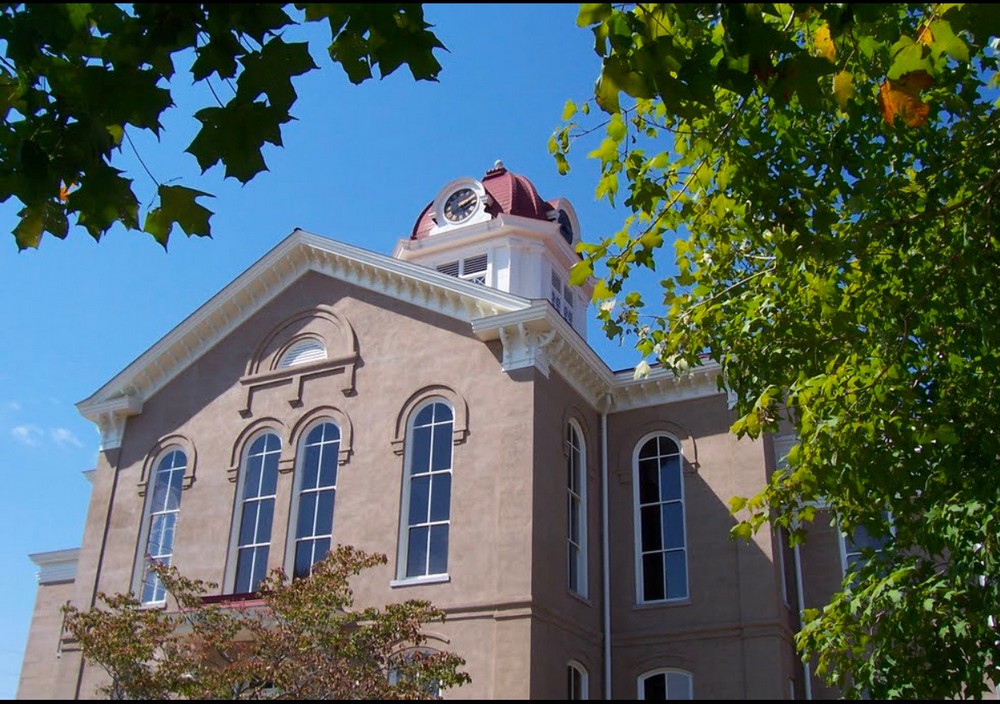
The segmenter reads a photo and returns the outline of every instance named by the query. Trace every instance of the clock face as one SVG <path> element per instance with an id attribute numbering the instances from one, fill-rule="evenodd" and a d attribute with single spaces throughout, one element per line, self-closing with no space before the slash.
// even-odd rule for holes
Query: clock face
<path id="1" fill-rule="evenodd" d="M 463 221 L 470 217 L 476 210 L 478 203 L 478 195 L 470 188 L 461 188 L 450 195 L 445 202 L 443 209 L 444 215 L 447 220 L 452 223 L 458 223 Z"/>

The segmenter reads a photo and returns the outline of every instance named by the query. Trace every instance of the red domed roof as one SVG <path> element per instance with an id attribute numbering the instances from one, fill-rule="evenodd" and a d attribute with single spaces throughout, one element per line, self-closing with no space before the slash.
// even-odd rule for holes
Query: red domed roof
<path id="1" fill-rule="evenodd" d="M 510 172 L 503 165 L 501 161 L 496 166 L 488 171 L 481 182 L 493 201 L 485 210 L 494 217 L 501 214 L 510 214 L 545 221 L 549 220 L 548 215 L 553 209 L 551 205 L 542 199 L 532 183 L 526 177 Z M 424 239 L 436 225 L 432 217 L 433 201 L 426 206 L 417 219 L 410 240 Z"/>

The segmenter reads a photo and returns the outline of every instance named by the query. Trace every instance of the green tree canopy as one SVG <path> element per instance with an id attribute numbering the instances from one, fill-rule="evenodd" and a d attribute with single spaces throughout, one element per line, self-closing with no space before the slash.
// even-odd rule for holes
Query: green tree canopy
<path id="1" fill-rule="evenodd" d="M 421 630 L 427 623 L 444 620 L 444 613 L 425 601 L 411 600 L 379 608 L 354 609 L 349 580 L 364 570 L 386 562 L 385 556 L 340 546 L 315 565 L 309 578 L 290 581 L 279 568 L 262 583 L 258 600 L 241 603 L 206 603 L 205 595 L 214 585 L 182 577 L 175 569 L 152 563 L 172 600 L 169 609 L 146 609 L 131 594 L 98 595 L 102 606 L 83 611 L 65 606 L 65 630 L 79 643 L 86 660 L 101 667 L 109 677 L 101 692 L 113 699 L 285 699 L 308 700 L 345 699 L 436 699 L 440 690 L 470 682 L 469 676 L 460 670 L 465 661 L 454 653 L 424 649 L 426 637 Z"/>
<path id="2" fill-rule="evenodd" d="M 717 361 L 738 401 L 734 432 L 748 436 L 793 431 L 799 440 L 787 455 L 788 470 L 775 472 L 758 496 L 734 499 L 733 510 L 744 517 L 734 534 L 746 537 L 772 518 L 800 539 L 818 504 L 830 507 L 847 534 L 859 526 L 891 539 L 821 612 L 807 613 L 798 644 L 821 673 L 851 696 L 939 698 L 979 695 L 987 680 L 1000 681 L 1000 327 L 998 68 L 999 6 L 950 4 L 672 4 L 628 6 L 584 5 L 578 23 L 592 28 L 604 66 L 591 101 L 570 105 L 550 145 L 562 170 L 572 143 L 600 127 L 600 142 L 589 155 L 603 164 L 597 196 L 623 202 L 627 215 L 622 231 L 586 246 L 573 279 L 600 272 L 595 296 L 608 334 L 636 333 L 640 351 L 681 372 L 709 360 Z M 675 271 L 662 280 L 662 297 L 648 302 L 628 285 L 635 268 L 667 265 L 660 246 L 673 239 Z"/>
<path id="3" fill-rule="evenodd" d="M 113 158 L 135 129 L 160 134 L 162 114 L 173 106 L 170 89 L 178 56 L 194 54 L 187 77 L 209 87 L 213 102 L 195 113 L 201 129 L 187 149 L 204 171 L 221 162 L 227 175 L 245 183 L 267 168 L 261 151 L 266 143 L 281 146 L 281 127 L 292 119 L 291 110 L 297 98 L 292 79 L 317 68 L 306 43 L 285 42 L 284 33 L 296 23 L 327 22 L 331 35 L 328 53 L 354 83 L 390 74 L 405 63 L 416 80 L 435 80 L 441 67 L 432 52 L 443 47 L 424 20 L 421 4 L 271 4 L 137 3 L 129 5 L 71 3 L 3 4 L 0 13 L 0 203 L 14 198 L 22 204 L 14 234 L 19 248 L 37 247 L 44 233 L 66 238 L 71 218 L 97 240 L 118 222 L 129 230 L 142 229 L 165 246 L 175 224 L 188 235 L 210 235 L 210 211 L 198 199 L 211 195 L 183 185 L 158 184 L 157 203 L 143 216 L 129 176 L 113 166 Z"/>

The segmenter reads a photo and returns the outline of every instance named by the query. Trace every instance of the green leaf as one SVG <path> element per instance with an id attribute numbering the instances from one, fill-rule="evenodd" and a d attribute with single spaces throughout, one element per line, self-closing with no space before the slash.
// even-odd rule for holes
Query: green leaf
<path id="1" fill-rule="evenodd" d="M 288 120 L 288 115 L 270 106 L 259 103 L 241 103 L 234 100 L 222 108 L 206 108 L 196 113 L 195 117 L 202 122 L 201 130 L 186 150 L 194 155 L 203 172 L 220 161 L 225 165 L 226 177 L 233 177 L 245 183 L 267 168 L 261 152 L 264 142 L 281 146 L 280 124 Z"/>
<path id="2" fill-rule="evenodd" d="M 286 113 L 298 97 L 290 79 L 317 68 L 310 55 L 307 43 L 286 43 L 279 37 L 274 37 L 258 51 L 247 55 L 239 59 L 244 68 L 237 82 L 236 99 L 251 103 L 263 94 L 267 96 L 270 106 Z"/>
<path id="3" fill-rule="evenodd" d="M 210 227 L 209 222 L 212 212 L 198 203 L 196 199 L 203 196 L 212 198 L 211 194 L 181 186 L 161 185 L 158 190 L 160 205 L 148 213 L 143 229 L 154 237 L 165 249 L 175 223 L 181 227 L 186 235 L 210 236 Z"/>
<path id="4" fill-rule="evenodd" d="M 611 16 L 613 12 L 613 8 L 611 4 L 596 4 L 582 3 L 577 18 L 577 25 L 580 27 L 585 27 L 602 21 Z"/>

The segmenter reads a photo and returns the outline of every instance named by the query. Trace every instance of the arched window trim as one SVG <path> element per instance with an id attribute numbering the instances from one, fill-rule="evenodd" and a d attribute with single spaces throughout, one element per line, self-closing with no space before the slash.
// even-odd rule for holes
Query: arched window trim
<path id="1" fill-rule="evenodd" d="M 159 459 L 173 449 L 180 449 L 185 453 L 187 460 L 187 466 L 182 485 L 182 490 L 187 490 L 193 484 L 197 462 L 197 452 L 194 442 L 186 436 L 181 434 L 170 434 L 159 439 L 147 453 L 144 460 L 139 481 L 137 487 L 139 497 L 145 497 L 148 489 L 151 476 Z"/>
<path id="2" fill-rule="evenodd" d="M 155 495 L 154 487 L 161 463 L 174 452 L 180 452 L 184 457 L 184 471 L 181 481 L 182 494 L 178 499 L 177 508 L 173 511 L 177 516 L 174 521 L 174 534 L 171 540 L 171 551 L 167 563 L 170 563 L 176 550 L 176 533 L 180 510 L 181 499 L 183 492 L 190 484 L 188 475 L 192 473 L 193 444 L 181 436 L 168 436 L 156 444 L 144 463 L 143 474 L 145 481 L 140 485 L 139 495 L 144 497 L 143 508 L 137 547 L 137 552 L 132 576 L 133 592 L 141 603 L 153 605 L 165 603 L 166 598 L 148 601 L 144 600 L 144 588 L 146 576 L 146 558 L 153 511 L 152 502 Z M 183 440 L 183 444 L 177 440 Z"/>
<path id="3" fill-rule="evenodd" d="M 285 424 L 273 417 L 263 417 L 246 426 L 237 438 L 231 449 L 230 467 L 226 470 L 228 481 L 238 484 L 245 457 L 249 447 L 261 433 L 270 432 L 277 434 L 282 446 L 278 469 L 280 473 L 288 473 L 294 469 L 294 458 L 291 448 L 295 447 L 286 441 L 288 434 Z"/>
<path id="4" fill-rule="evenodd" d="M 341 435 L 338 463 L 344 465 L 348 463 L 353 451 L 352 447 L 353 439 L 353 423 L 347 413 L 334 406 L 321 406 L 312 409 L 298 420 L 291 429 L 289 447 L 295 448 L 297 454 L 301 448 L 303 440 L 317 423 L 322 422 L 324 419 L 337 425 Z"/>
<path id="5" fill-rule="evenodd" d="M 573 691 L 568 687 L 566 694 L 567 700 L 587 700 L 590 698 L 589 693 L 589 671 L 587 667 L 577 660 L 572 659 L 567 662 L 567 676 L 570 670 L 574 670 L 579 673 L 581 686 L 579 696 L 573 697 Z"/>
<path id="6" fill-rule="evenodd" d="M 564 440 L 564 452 L 568 470 L 572 459 L 572 450 L 569 436 L 570 430 L 575 434 L 579 453 L 579 510 L 578 514 L 579 520 L 579 551 L 577 569 L 577 585 L 572 584 L 572 572 L 567 572 L 567 585 L 571 592 L 586 599 L 589 593 L 588 554 L 588 534 L 589 530 L 588 513 L 588 493 L 589 473 L 587 469 L 587 453 L 586 438 L 578 421 L 571 417 L 566 423 L 566 436 Z M 569 531 L 571 518 L 570 505 L 573 499 L 572 487 L 567 485 L 567 566 L 569 571 L 570 550 L 573 543 Z"/>
<path id="7" fill-rule="evenodd" d="M 468 433 L 469 415 L 468 405 L 464 397 L 453 389 L 444 385 L 429 385 L 418 390 L 412 394 L 402 406 L 395 422 L 393 436 L 391 443 L 394 453 L 403 456 L 409 427 L 409 419 L 415 417 L 415 413 L 430 399 L 439 397 L 451 407 L 453 415 L 453 445 L 463 443 Z"/>
<path id="8" fill-rule="evenodd" d="M 632 454 L 633 516 L 633 529 L 634 567 L 636 604 L 649 605 L 675 603 L 684 603 L 690 601 L 690 574 L 688 554 L 688 538 L 685 470 L 684 447 L 680 439 L 671 433 L 661 430 L 656 430 L 642 436 L 634 446 Z M 685 587 L 683 596 L 653 600 L 645 599 L 643 591 L 642 540 L 640 503 L 639 454 L 646 443 L 659 437 L 664 437 L 674 442 L 677 447 L 680 460 L 680 491 L 684 532 L 683 548 L 685 567 Z"/>
<path id="9" fill-rule="evenodd" d="M 645 700 L 645 683 L 647 679 L 661 674 L 666 676 L 670 674 L 676 674 L 684 676 L 687 680 L 687 685 L 689 697 L 687 699 L 694 699 L 693 682 L 693 676 L 691 672 L 679 668 L 667 667 L 662 667 L 640 674 L 637 679 L 637 700 Z M 669 700 L 669 678 L 666 685 L 667 692 L 667 697 Z M 685 699 L 682 697 L 676 699 Z"/>
<path id="10" fill-rule="evenodd" d="M 235 484 L 235 489 L 232 510 L 230 536 L 224 580 L 225 590 L 234 594 L 239 554 L 239 539 L 242 517 L 244 484 L 250 449 L 257 440 L 267 434 L 274 434 L 280 444 L 279 464 L 278 469 L 279 473 L 290 470 L 282 468 L 282 462 L 286 453 L 287 444 L 280 429 L 266 421 L 261 424 L 256 424 L 245 430 L 237 446 L 239 450 L 239 461 L 236 466 L 235 476 L 229 477 Z M 277 514 L 277 502 L 276 499 L 272 518 L 271 538 L 273 538 L 274 519 Z M 269 543 L 268 563 L 272 561 L 270 547 L 273 547 L 273 539 Z M 264 570 L 266 575 L 269 570 Z"/>
<path id="11" fill-rule="evenodd" d="M 310 433 L 316 428 L 324 424 L 336 426 L 339 434 L 338 445 L 342 446 L 344 441 L 344 432 L 337 420 L 331 416 L 310 414 L 311 418 L 308 422 L 299 424 L 293 432 L 293 440 L 296 450 L 296 459 L 292 485 L 284 558 L 284 567 L 286 574 L 293 575 L 296 554 L 298 517 L 301 495 L 301 486 L 304 474 L 304 463 L 306 459 L 306 443 Z M 333 485 L 334 496 L 332 521 L 336 514 L 336 494 L 340 479 L 338 470 L 338 475 Z M 347 461 L 340 458 L 344 455 L 342 448 L 338 446 L 338 468 Z M 332 539 L 333 529 L 331 527 L 331 550 L 334 544 Z"/>
<path id="12" fill-rule="evenodd" d="M 407 576 L 409 518 L 411 486 L 411 467 L 413 459 L 411 448 L 413 444 L 413 425 L 420 412 L 427 407 L 437 404 L 442 404 L 448 407 L 452 414 L 453 434 L 457 415 L 455 407 L 444 396 L 433 395 L 422 398 L 418 404 L 409 404 L 410 410 L 405 420 L 404 445 L 404 455 L 398 533 L 396 578 L 390 582 L 390 586 L 403 586 L 412 584 L 444 582 L 451 580 L 448 572 L 411 576 Z M 450 552 L 452 513 L 451 506 L 454 487 L 453 482 L 449 499 L 449 517 L 447 523 L 449 527 L 449 552 Z M 451 466 L 448 471 L 454 478 L 453 469 L 456 461 L 453 448 Z"/>

